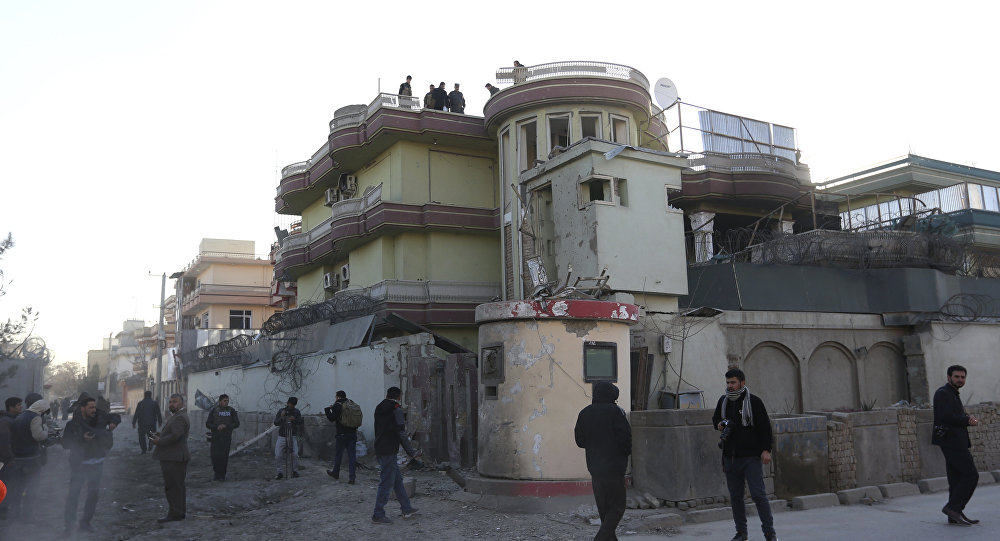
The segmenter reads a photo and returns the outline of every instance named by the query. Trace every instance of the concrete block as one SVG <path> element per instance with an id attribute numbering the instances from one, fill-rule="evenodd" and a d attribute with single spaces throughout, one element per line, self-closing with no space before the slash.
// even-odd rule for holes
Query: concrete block
<path id="1" fill-rule="evenodd" d="M 994 470 L 990 472 L 994 478 L 995 482 L 1000 482 L 1000 470 Z"/>
<path id="2" fill-rule="evenodd" d="M 413 499 L 415 492 L 415 478 L 411 477 L 404 477 L 403 482 L 404 488 L 408 497 Z M 392 499 L 395 499 L 395 493 L 393 490 L 390 494 Z"/>
<path id="3" fill-rule="evenodd" d="M 701 523 L 728 520 L 732 520 L 732 510 L 728 507 L 720 508 L 692 511 L 686 514 L 688 521 L 696 523 Z"/>
<path id="4" fill-rule="evenodd" d="M 792 509 L 799 510 L 806 510 L 818 508 L 836 506 L 840 505 L 840 501 L 837 495 L 832 493 L 825 493 L 801 496 L 798 496 L 792 499 Z"/>
<path id="5" fill-rule="evenodd" d="M 882 500 L 882 495 L 879 489 L 874 486 L 868 486 L 851 489 L 840 490 L 836 493 L 841 505 L 854 505 L 860 503 L 867 498 L 870 500 Z"/>
<path id="6" fill-rule="evenodd" d="M 937 477 L 935 478 L 922 479 L 918 481 L 918 486 L 922 494 L 923 493 L 932 493 L 946 491 L 948 490 L 948 482 L 946 477 Z"/>
<path id="7" fill-rule="evenodd" d="M 774 500 L 770 500 L 769 503 L 772 514 L 789 510 L 788 509 L 788 504 L 787 500 L 778 499 Z M 746 511 L 748 516 L 757 516 L 757 511 L 756 506 L 751 502 L 745 504 Z"/>
<path id="8" fill-rule="evenodd" d="M 665 529 L 679 526 L 683 523 L 683 519 L 678 513 L 662 513 L 660 514 L 650 515 L 643 518 L 642 522 L 645 527 L 649 529 Z"/>
<path id="9" fill-rule="evenodd" d="M 988 472 L 979 472 L 979 485 L 994 484 L 996 481 L 992 473 Z"/>
<path id="10" fill-rule="evenodd" d="M 895 498 L 920 494 L 920 490 L 918 486 L 912 483 L 892 483 L 890 484 L 879 485 L 878 488 L 884 498 Z"/>

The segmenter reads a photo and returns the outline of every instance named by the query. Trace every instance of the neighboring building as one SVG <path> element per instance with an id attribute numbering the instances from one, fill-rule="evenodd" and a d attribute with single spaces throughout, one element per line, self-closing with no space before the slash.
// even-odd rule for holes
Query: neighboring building
<path id="1" fill-rule="evenodd" d="M 270 304 L 270 286 L 272 279 L 272 268 L 269 258 L 255 256 L 255 243 L 251 241 L 206 238 L 201 241 L 197 255 L 185 269 L 173 275 L 176 291 L 173 315 L 166 318 L 174 322 L 177 339 L 175 348 L 165 348 L 160 377 L 163 384 L 162 396 L 175 392 L 184 392 L 183 373 L 179 368 L 197 358 L 196 350 L 200 347 L 221 342 L 238 335 L 252 335 L 258 333 L 263 323 L 277 311 Z M 178 358 L 182 366 L 174 365 Z"/>

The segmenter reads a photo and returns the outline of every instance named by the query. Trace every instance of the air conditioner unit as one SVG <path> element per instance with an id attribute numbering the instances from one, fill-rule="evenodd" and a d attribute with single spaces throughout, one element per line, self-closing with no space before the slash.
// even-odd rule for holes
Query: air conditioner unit
<path id="1" fill-rule="evenodd" d="M 330 206 L 338 201 L 339 201 L 339 197 L 340 191 L 338 188 L 329 188 L 325 190 L 325 205 Z"/>
<path id="2" fill-rule="evenodd" d="M 355 194 L 357 190 L 357 180 L 355 176 L 351 175 L 344 174 L 340 176 L 339 186 L 340 190 L 349 196 Z"/>
<path id="3" fill-rule="evenodd" d="M 350 271 L 349 264 L 347 265 L 343 265 L 341 269 L 341 273 L 340 274 L 344 282 L 348 282 L 350 279 Z"/>
<path id="4" fill-rule="evenodd" d="M 339 289 L 340 285 L 340 275 L 336 273 L 324 273 L 324 289 L 331 290 L 335 290 Z"/>

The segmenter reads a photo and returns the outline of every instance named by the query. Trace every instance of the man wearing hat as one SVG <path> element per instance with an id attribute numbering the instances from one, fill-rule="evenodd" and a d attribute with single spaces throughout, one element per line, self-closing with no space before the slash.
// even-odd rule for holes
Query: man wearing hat
<path id="1" fill-rule="evenodd" d="M 292 466 L 291 478 L 299 477 L 297 456 L 298 450 L 296 436 L 298 436 L 304 423 L 301 412 L 296 407 L 298 398 L 293 396 L 288 398 L 286 406 L 277 412 L 273 425 L 280 427 L 275 449 L 275 464 L 277 472 L 276 479 L 284 478 L 283 470 L 285 451 L 288 445 L 287 438 L 291 438 Z"/>

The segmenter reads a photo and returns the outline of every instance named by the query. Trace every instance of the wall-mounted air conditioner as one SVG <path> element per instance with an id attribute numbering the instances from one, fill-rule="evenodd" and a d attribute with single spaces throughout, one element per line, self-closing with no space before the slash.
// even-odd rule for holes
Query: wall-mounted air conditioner
<path id="1" fill-rule="evenodd" d="M 324 289 L 331 290 L 336 290 L 340 288 L 340 275 L 337 273 L 324 273 Z"/>
<path id="2" fill-rule="evenodd" d="M 344 282 L 348 282 L 350 279 L 350 271 L 349 264 L 347 264 L 342 266 L 340 275 L 342 278 Z"/>

